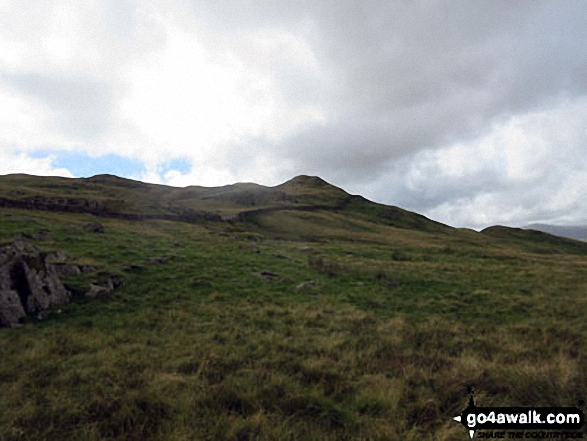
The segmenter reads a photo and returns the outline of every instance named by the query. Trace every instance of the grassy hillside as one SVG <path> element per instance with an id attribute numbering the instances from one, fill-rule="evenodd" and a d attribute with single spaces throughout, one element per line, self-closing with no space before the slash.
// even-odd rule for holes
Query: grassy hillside
<path id="1" fill-rule="evenodd" d="M 74 179 L 54 177 L 40 177 L 25 175 L 0 175 L 0 206 L 19 208 L 28 208 L 55 211 L 84 212 L 102 216 L 141 216 L 145 218 L 162 218 L 178 220 L 190 220 L 190 214 L 198 221 L 197 214 L 231 218 L 239 215 L 252 216 L 268 211 L 289 210 L 310 210 L 329 209 L 339 211 L 359 212 L 369 216 L 369 220 L 402 227 L 416 227 L 424 229 L 428 226 L 434 231 L 441 225 L 422 216 L 397 208 L 376 204 L 358 196 L 351 196 L 343 190 L 329 184 L 318 177 L 300 176 L 275 187 L 267 187 L 251 183 L 242 183 L 218 187 L 192 187 L 180 188 L 144 183 L 109 175 L 101 175 L 83 179 Z"/>
<path id="2" fill-rule="evenodd" d="M 451 228 L 398 208 L 373 204 L 312 177 L 300 177 L 272 189 L 245 183 L 212 189 L 193 187 L 180 189 L 144 184 L 108 176 L 79 180 L 9 176 L 0 178 L 0 197 L 12 200 L 40 197 L 95 199 L 111 210 L 138 214 L 173 214 L 180 207 L 217 213 L 249 213 L 228 223 L 213 219 L 190 222 L 156 218 L 130 219 L 53 209 L 0 208 L 0 242 L 7 242 L 19 233 L 45 250 L 64 249 L 71 261 L 124 277 L 125 285 L 105 299 L 77 298 L 43 321 L 31 320 L 20 328 L 0 329 L 0 439 L 169 440 L 201 439 L 250 440 L 337 440 L 342 439 L 465 440 L 466 432 L 451 419 L 467 406 L 466 385 L 476 384 L 478 406 L 568 406 L 587 396 L 587 250 L 573 242 L 497 226 L 482 233 Z M 82 226 L 88 222 L 102 222 L 105 233 L 89 232 Z M 65 282 L 90 283 L 82 278 Z"/>

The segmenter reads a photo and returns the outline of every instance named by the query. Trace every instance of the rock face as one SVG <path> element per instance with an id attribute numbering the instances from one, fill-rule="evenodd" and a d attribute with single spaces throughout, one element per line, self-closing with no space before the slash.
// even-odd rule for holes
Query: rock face
<path id="1" fill-rule="evenodd" d="M 0 293 L 0 326 L 13 326 L 20 323 L 26 316 L 26 315 L 17 292 L 13 290 L 2 290 Z"/>
<path id="2" fill-rule="evenodd" d="M 46 253 L 41 252 L 38 248 L 21 239 L 17 239 L 12 244 L 0 247 L 0 326 L 15 326 L 24 319 L 26 315 L 36 316 L 53 306 L 67 302 L 71 299 L 71 293 L 65 289 L 51 260 Z"/>

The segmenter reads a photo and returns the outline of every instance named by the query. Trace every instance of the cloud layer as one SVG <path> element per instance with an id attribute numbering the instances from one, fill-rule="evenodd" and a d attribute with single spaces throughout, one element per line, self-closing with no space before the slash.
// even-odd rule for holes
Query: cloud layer
<path id="1" fill-rule="evenodd" d="M 582 42 L 587 41 L 587 7 L 583 1 L 404 1 L 301 1 L 278 5 L 265 0 L 216 2 L 205 0 L 76 2 L 52 0 L 39 5 L 7 0 L 0 5 L 0 141 L 2 165 L 0 173 L 75 174 L 60 165 L 62 155 L 85 155 L 111 173 L 113 154 L 125 162 L 144 164 L 143 172 L 128 177 L 177 185 L 219 185 L 242 180 L 274 185 L 300 173 L 319 175 L 335 184 L 378 201 L 411 209 L 452 225 L 481 227 L 497 223 L 517 225 L 533 222 L 587 223 L 587 197 L 583 187 L 587 177 L 587 50 Z M 183 167 L 168 168 L 177 160 Z"/>

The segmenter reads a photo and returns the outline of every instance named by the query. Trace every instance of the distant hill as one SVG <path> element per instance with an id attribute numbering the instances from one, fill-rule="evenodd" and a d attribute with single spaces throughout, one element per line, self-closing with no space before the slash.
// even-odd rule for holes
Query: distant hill
<path id="1" fill-rule="evenodd" d="M 556 249 L 564 249 L 568 252 L 576 252 L 583 253 L 587 252 L 587 244 L 573 239 L 562 237 L 545 232 L 533 229 L 528 229 L 514 228 L 502 226 L 492 226 L 481 231 L 481 234 L 487 235 L 495 239 L 507 240 L 509 244 L 517 244 L 532 252 L 552 252 Z"/>
<path id="2" fill-rule="evenodd" d="M 252 183 L 240 183 L 218 187 L 189 186 L 184 188 L 144 183 L 111 175 L 99 175 L 89 178 L 40 177 L 21 174 L 0 176 L 0 207 L 26 208 L 53 211 L 87 213 L 105 217 L 115 217 L 125 219 L 161 219 L 187 221 L 213 220 L 222 221 L 254 220 L 276 212 L 297 211 L 326 211 L 352 214 L 367 217 L 369 221 L 386 225 L 434 232 L 453 228 L 400 208 L 374 203 L 360 196 L 350 195 L 345 191 L 317 177 L 301 175 L 274 187 L 268 187 Z"/>
<path id="3" fill-rule="evenodd" d="M 537 223 L 525 226 L 524 229 L 528 229 L 540 231 L 554 235 L 567 238 L 578 240 L 587 240 L 587 225 L 579 226 L 561 226 L 557 225 L 541 224 Z"/>

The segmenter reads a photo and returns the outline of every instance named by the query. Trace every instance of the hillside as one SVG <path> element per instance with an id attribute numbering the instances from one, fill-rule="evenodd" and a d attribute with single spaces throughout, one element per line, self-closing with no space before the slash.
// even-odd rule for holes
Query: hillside
<path id="1" fill-rule="evenodd" d="M 371 221 L 399 227 L 438 231 L 448 228 L 423 216 L 393 207 L 373 203 L 359 196 L 353 196 L 317 177 L 299 176 L 273 188 L 251 183 L 241 183 L 219 187 L 192 187 L 180 188 L 144 183 L 109 175 L 100 175 L 89 178 L 78 178 L 40 177 L 24 175 L 0 176 L 0 206 L 55 211 L 89 213 L 99 216 L 132 219 L 160 219 L 184 221 L 215 220 L 237 220 L 262 216 L 267 213 L 281 211 L 324 211 L 358 213 L 368 216 Z"/>
<path id="2" fill-rule="evenodd" d="M 199 439 L 240 440 L 389 440 L 460 440 L 467 436 L 464 428 L 451 419 L 467 406 L 467 386 L 474 383 L 479 406 L 573 406 L 587 395 L 587 251 L 586 244 L 541 233 L 496 226 L 480 232 L 450 227 L 402 209 L 378 204 L 348 193 L 316 177 L 301 176 L 272 188 L 250 183 L 211 188 L 200 187 L 172 188 L 103 175 L 84 180 L 13 175 L 0 177 L 0 243 L 26 253 L 13 257 L 17 271 L 5 272 L 18 281 L 37 280 L 42 296 L 42 277 L 55 271 L 72 299 L 22 320 L 21 326 L 0 329 L 0 439 L 169 440 Z M 32 286 L 5 286 L 0 292 L 32 290 Z"/>

